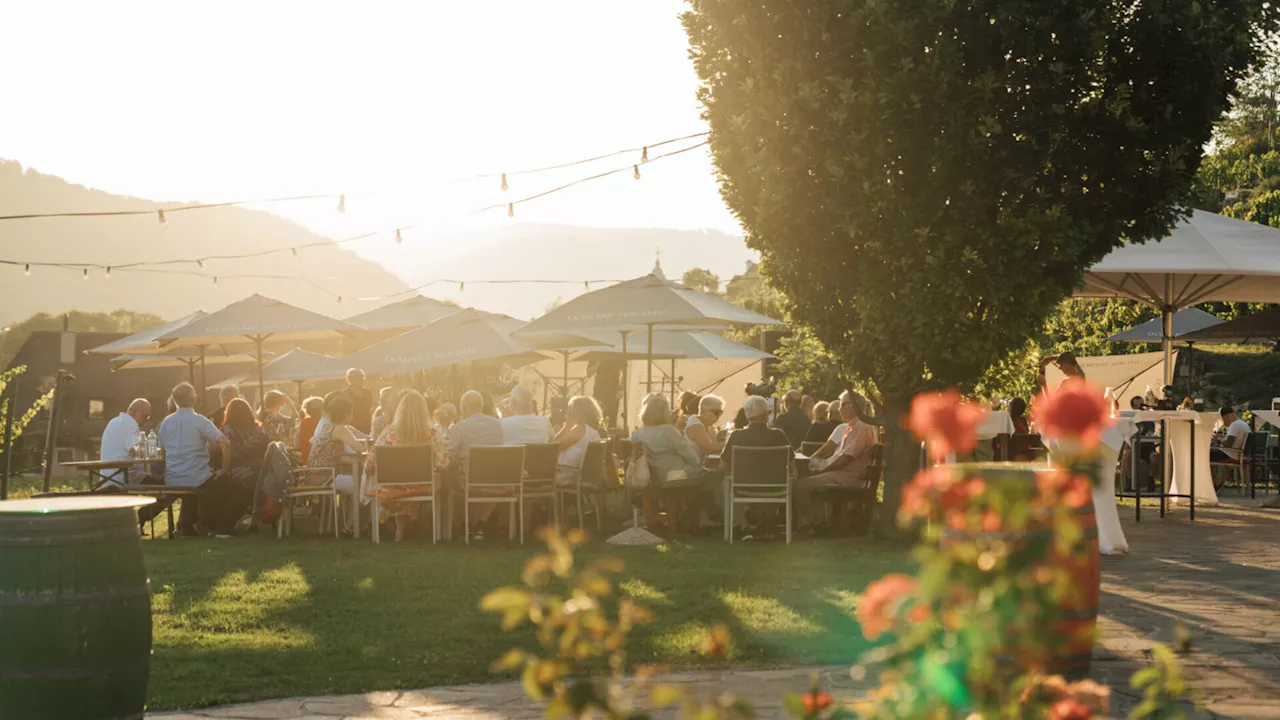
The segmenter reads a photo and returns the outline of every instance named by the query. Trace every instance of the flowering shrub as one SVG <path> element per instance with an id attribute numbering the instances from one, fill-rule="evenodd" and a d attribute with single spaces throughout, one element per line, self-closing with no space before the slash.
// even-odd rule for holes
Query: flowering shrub
<path id="1" fill-rule="evenodd" d="M 869 652 L 853 673 L 858 677 L 874 666 L 879 672 L 879 687 L 846 708 L 815 684 L 805 693 L 787 695 L 782 705 L 792 716 L 808 720 L 916 718 L 1033 718 L 1077 720 L 1103 716 L 1110 711 L 1110 689 L 1086 679 L 1067 680 L 1061 673 L 1084 674 L 1091 654 L 1098 593 L 1098 567 L 1087 462 L 1110 416 L 1095 387 L 1068 381 L 1061 392 L 1044 396 L 1037 402 L 1036 421 L 1071 459 L 1065 468 L 1008 463 L 938 466 L 922 470 L 905 490 L 898 521 L 921 530 L 917 574 L 889 574 L 868 585 L 855 610 L 864 635 L 871 640 L 885 638 L 888 643 Z M 544 535 L 552 552 L 533 556 L 524 572 L 525 588 L 501 588 L 484 599 L 483 608 L 503 614 L 507 629 L 528 621 L 537 626 L 542 655 L 513 649 L 499 661 L 497 668 L 523 668 L 522 680 L 530 697 L 548 702 L 548 716 L 646 718 L 642 708 L 679 705 L 686 718 L 752 717 L 749 706 L 725 695 L 705 703 L 679 688 L 654 683 L 659 667 L 633 668 L 634 681 L 624 680 L 624 645 L 629 628 L 650 618 L 645 610 L 622 598 L 611 617 L 600 600 L 613 589 L 608 576 L 622 570 L 617 561 L 597 561 L 575 573 L 571 549 L 584 539 L 576 530 L 563 537 L 548 530 Z M 928 444 L 933 458 L 973 450 L 981 409 L 962 403 L 956 392 L 918 397 L 907 425 Z M 1188 695 L 1173 654 L 1163 647 L 1155 653 L 1156 666 L 1136 672 L 1131 684 L 1144 698 L 1130 718 L 1176 718 Z M 704 653 L 723 656 L 732 640 L 718 627 L 704 642 Z"/>

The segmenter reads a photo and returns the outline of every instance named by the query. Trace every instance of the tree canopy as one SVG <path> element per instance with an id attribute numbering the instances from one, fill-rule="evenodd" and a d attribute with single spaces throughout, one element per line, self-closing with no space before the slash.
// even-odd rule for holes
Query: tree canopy
<path id="1" fill-rule="evenodd" d="M 109 332 L 132 333 L 164 323 L 163 319 L 153 314 L 121 309 L 108 313 L 98 312 L 72 311 L 65 315 L 53 315 L 46 313 L 38 313 L 12 325 L 0 337 L 0 367 L 6 366 L 33 331 L 45 330 L 61 330 L 66 316 L 68 330 L 75 332 Z"/>
<path id="2" fill-rule="evenodd" d="M 1084 270 L 1122 242 L 1163 237 L 1180 217 L 1202 152 L 1239 81 L 1276 27 L 1277 9 L 1262 0 L 1178 1 L 1133 4 L 1094 0 L 991 0 L 963 4 L 948 0 L 693 1 L 684 17 L 723 198 L 762 257 L 762 271 L 785 295 L 793 317 L 877 384 L 886 402 L 891 427 L 915 392 L 945 385 L 972 387 L 985 370 L 1022 345 L 1079 282 Z M 900 447 L 891 450 L 886 487 L 891 508 L 910 459 Z"/>
<path id="3" fill-rule="evenodd" d="M 688 270 L 683 274 L 681 284 L 691 289 L 710 294 L 719 294 L 720 277 L 706 268 L 695 267 Z"/>

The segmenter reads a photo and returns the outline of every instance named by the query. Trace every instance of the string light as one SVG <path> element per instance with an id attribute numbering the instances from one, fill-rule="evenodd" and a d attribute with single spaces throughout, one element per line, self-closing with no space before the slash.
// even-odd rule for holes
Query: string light
<path id="1" fill-rule="evenodd" d="M 464 282 L 460 282 L 458 283 L 459 287 L 459 291 L 461 292 L 465 291 L 465 284 Z"/>
<path id="2" fill-rule="evenodd" d="M 590 289 L 590 285 L 589 281 L 585 281 L 583 282 L 584 288 L 584 290 L 589 291 Z"/>
<path id="3" fill-rule="evenodd" d="M 648 151 L 648 146 L 646 146 L 642 149 L 642 153 L 640 162 L 643 164 L 649 162 Z"/>
<path id="4" fill-rule="evenodd" d="M 641 178 L 640 172 L 637 165 L 633 165 L 633 176 L 635 180 L 640 180 Z"/>
<path id="5" fill-rule="evenodd" d="M 337 303 L 340 304 L 341 304 L 343 299 L 341 295 L 340 295 L 338 296 L 337 297 Z"/>
<path id="6" fill-rule="evenodd" d="M 88 270 L 86 267 L 83 271 L 82 275 L 82 279 L 86 281 L 89 279 Z"/>
<path id="7" fill-rule="evenodd" d="M 30 276 L 31 274 L 31 267 L 29 263 L 24 265 L 24 276 Z"/>
<path id="8" fill-rule="evenodd" d="M 514 203 L 508 203 L 507 214 L 508 218 L 514 217 Z"/>
<path id="9" fill-rule="evenodd" d="M 298 256 L 298 252 L 296 247 L 292 247 L 294 248 L 290 248 L 291 253 L 293 257 L 297 258 Z"/>
<path id="10" fill-rule="evenodd" d="M 402 244 L 402 238 L 401 229 L 397 228 L 395 231 L 395 240 L 396 244 Z"/>
<path id="11" fill-rule="evenodd" d="M 159 223 L 162 227 L 166 226 L 167 222 L 164 209 L 157 210 Z"/>
<path id="12" fill-rule="evenodd" d="M 501 184 L 500 186 L 502 191 L 508 191 L 509 187 L 506 173 L 501 173 Z"/>
<path id="13" fill-rule="evenodd" d="M 213 276 L 212 280 L 212 284 L 216 287 L 218 284 L 218 278 L 217 276 Z"/>
<path id="14" fill-rule="evenodd" d="M 104 276 L 106 279 L 110 279 L 111 275 L 111 266 L 107 266 L 105 270 Z"/>
<path id="15" fill-rule="evenodd" d="M 338 213 L 346 213 L 345 202 L 345 194 L 339 196 L 339 201 L 337 209 Z"/>
<path id="16" fill-rule="evenodd" d="M 196 262 L 197 266 L 202 269 L 205 267 L 202 259 L 197 259 Z"/>

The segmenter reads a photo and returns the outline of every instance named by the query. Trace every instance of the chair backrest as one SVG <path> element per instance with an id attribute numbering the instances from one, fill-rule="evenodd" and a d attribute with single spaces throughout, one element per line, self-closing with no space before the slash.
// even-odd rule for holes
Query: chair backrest
<path id="1" fill-rule="evenodd" d="M 1046 449 L 1039 434 L 1015 434 L 1010 437 L 1009 449 L 1009 460 L 1032 460 L 1044 456 Z"/>
<path id="2" fill-rule="evenodd" d="M 1009 459 L 1009 455 L 1011 438 L 1011 434 L 1005 433 L 999 433 L 992 440 L 993 459 L 996 461 L 1004 461 Z"/>
<path id="3" fill-rule="evenodd" d="M 824 442 L 812 441 L 806 441 L 801 442 L 800 449 L 801 453 L 810 456 L 817 452 L 824 444 Z"/>
<path id="4" fill-rule="evenodd" d="M 468 485 L 483 485 L 516 486 L 521 484 L 523 474 L 524 446 L 520 445 L 504 446 L 484 446 L 476 445 L 470 447 L 467 477 Z"/>
<path id="5" fill-rule="evenodd" d="M 553 443 L 524 444 L 524 471 L 527 480 L 554 480 L 556 472 L 556 467 L 560 452 L 559 444 Z"/>
<path id="6" fill-rule="evenodd" d="M 1251 434 L 1249 440 L 1251 443 L 1249 453 L 1252 457 L 1265 459 L 1270 438 L 1270 434 L 1266 432 L 1256 432 Z"/>
<path id="7" fill-rule="evenodd" d="M 878 444 L 873 448 L 871 462 L 864 472 L 863 480 L 865 487 L 869 488 L 873 495 L 877 490 L 883 476 L 884 463 L 883 462 L 883 444 Z"/>
<path id="8" fill-rule="evenodd" d="M 612 450 L 616 458 L 624 460 L 629 459 L 632 453 L 632 441 L 627 438 L 619 436 L 612 439 Z"/>
<path id="9" fill-rule="evenodd" d="M 617 478 L 606 478 L 606 463 L 607 455 L 610 450 L 608 441 L 589 442 L 584 455 L 580 478 L 583 484 L 590 484 L 605 489 L 612 489 L 618 486 Z"/>
<path id="10" fill-rule="evenodd" d="M 769 486 L 784 487 L 788 484 L 789 466 L 793 452 L 790 445 L 771 447 L 739 447 L 735 445 L 732 449 L 732 482 L 734 486 Z"/>
<path id="11" fill-rule="evenodd" d="M 381 486 L 412 484 L 426 484 L 434 481 L 434 463 L 433 450 L 430 446 L 394 445 L 380 445 L 374 447 L 377 482 Z"/>

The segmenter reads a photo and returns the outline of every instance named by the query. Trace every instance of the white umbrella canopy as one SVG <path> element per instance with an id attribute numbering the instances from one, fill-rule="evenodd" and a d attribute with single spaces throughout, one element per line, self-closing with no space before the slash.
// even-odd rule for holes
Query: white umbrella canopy
<path id="1" fill-rule="evenodd" d="M 227 351 L 219 347 L 208 348 L 204 355 L 197 349 L 184 347 L 163 351 L 157 354 L 138 354 L 122 355 L 115 358 L 112 367 L 112 371 L 181 367 L 188 367 L 190 383 L 195 386 L 195 367 L 199 364 L 203 368 L 206 364 L 223 365 L 244 364 L 256 362 L 256 358 L 252 352 L 239 352 Z"/>
<path id="2" fill-rule="evenodd" d="M 338 379 L 344 377 L 348 367 L 344 359 L 332 357 L 302 349 L 295 349 L 274 358 L 265 365 L 263 373 L 266 382 L 279 382 L 283 381 L 298 382 L 309 380 Z"/>
<path id="3" fill-rule="evenodd" d="M 524 325 L 523 321 L 503 315 L 468 309 L 436 321 L 426 326 L 371 345 L 341 360 L 349 367 L 359 368 L 367 373 L 405 373 L 479 361 L 500 361 L 517 366 L 547 358 L 537 349 L 551 346 L 543 335 L 530 340 L 513 337 L 512 333 Z M 563 338 L 578 346 L 594 344 L 589 338 L 571 336 Z"/>
<path id="4" fill-rule="evenodd" d="M 226 345 L 233 348 L 246 342 L 257 351 L 259 388 L 261 394 L 265 383 L 263 376 L 262 345 L 266 342 L 278 343 L 343 338 L 360 333 L 362 329 L 352 324 L 256 294 L 208 314 L 156 337 L 162 347 Z"/>
<path id="5" fill-rule="evenodd" d="M 155 326 L 86 351 L 87 353 L 104 354 L 123 354 L 134 355 L 157 354 L 162 350 L 159 338 L 205 315 L 204 311 L 197 311 L 191 314 L 170 322 Z"/>
<path id="6" fill-rule="evenodd" d="M 1196 308 L 1185 308 L 1173 314 L 1172 337 L 1178 339 L 1187 334 L 1223 323 L 1224 321 L 1216 316 Z M 1163 336 L 1162 318 L 1156 318 L 1140 324 L 1107 338 L 1107 342 L 1146 343 L 1161 343 Z"/>
<path id="7" fill-rule="evenodd" d="M 761 360 L 775 358 L 771 354 L 710 332 L 698 332 L 671 330 L 656 330 L 654 336 L 652 359 L 748 359 Z M 605 348 L 580 348 L 583 352 L 574 360 L 587 361 L 619 357 L 622 353 L 621 343 L 611 343 Z M 586 333 L 603 341 L 608 333 Z"/>
<path id="8" fill-rule="evenodd" d="M 1173 367 L 1170 358 L 1174 336 L 1172 318 L 1177 311 L 1207 301 L 1280 302 L 1280 229 L 1195 210 L 1164 239 L 1140 244 L 1127 244 L 1115 249 L 1087 272 L 1081 288 L 1074 293 L 1076 297 L 1121 298 L 1137 300 L 1157 308 L 1162 314 L 1162 342 L 1165 359 L 1165 384 L 1171 383 Z"/>
<path id="9" fill-rule="evenodd" d="M 623 354 L 627 354 L 627 335 L 643 330 L 647 336 L 647 349 L 653 350 L 655 328 L 683 328 L 770 325 L 782 325 L 780 321 L 743 308 L 716 296 L 690 289 L 665 278 L 660 267 L 656 266 L 649 275 L 623 282 L 578 296 L 533 321 L 519 331 L 519 336 L 548 332 L 614 331 L 620 335 Z M 648 366 L 647 385 L 652 386 L 652 362 Z"/>
<path id="10" fill-rule="evenodd" d="M 356 325 L 367 330 L 382 330 L 420 327 L 440 319 L 457 313 L 464 309 L 454 304 L 418 295 L 347 318 L 346 322 Z"/>

